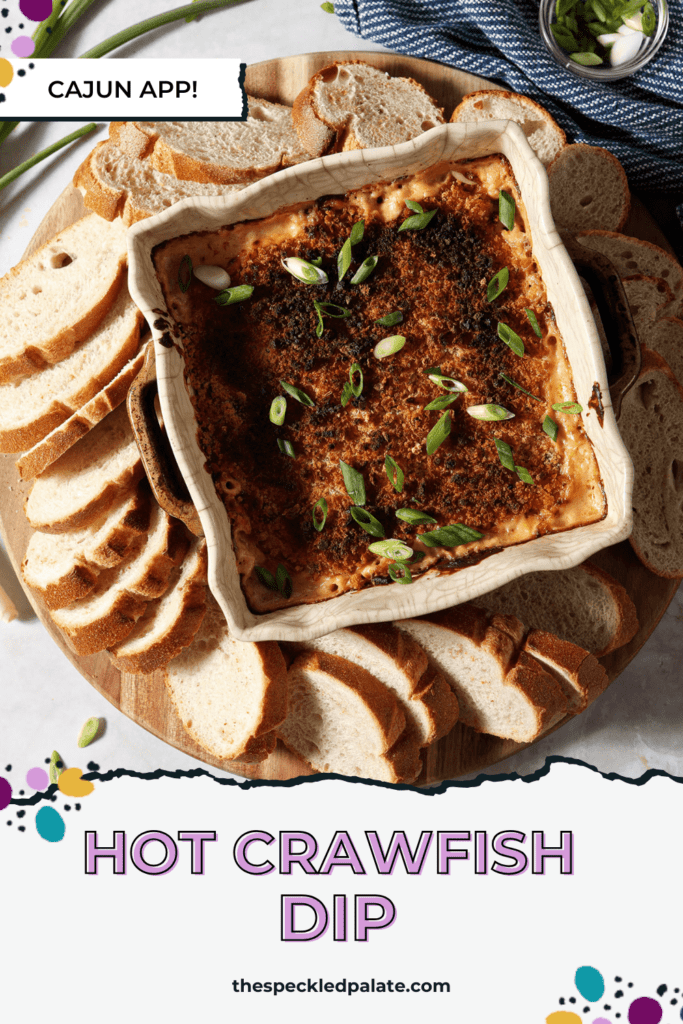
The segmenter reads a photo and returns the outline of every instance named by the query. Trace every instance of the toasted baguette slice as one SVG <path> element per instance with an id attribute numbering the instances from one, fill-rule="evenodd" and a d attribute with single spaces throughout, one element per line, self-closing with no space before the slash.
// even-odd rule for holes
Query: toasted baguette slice
<path id="1" fill-rule="evenodd" d="M 128 418 L 125 403 L 121 405 L 81 439 L 36 479 L 25 505 L 25 511 L 31 525 L 36 529 L 48 532 L 62 532 L 87 526 L 108 510 L 126 490 L 132 490 L 143 474 L 142 463 Z"/>
<path id="2" fill-rule="evenodd" d="M 395 695 L 368 672 L 343 658 L 321 652 L 304 652 L 296 658 L 288 673 L 288 716 L 277 732 L 287 747 L 302 757 L 314 770 L 395 783 L 415 781 L 421 769 L 417 740 L 404 737 L 405 719 Z"/>
<path id="3" fill-rule="evenodd" d="M 115 377 L 81 408 L 27 451 L 23 453 L 15 463 L 22 479 L 26 480 L 35 478 L 46 469 L 126 399 L 129 389 L 142 367 L 147 349 L 151 342 L 147 341 L 133 358 L 128 361 Z"/>
<path id="4" fill-rule="evenodd" d="M 529 658 L 521 655 L 517 644 L 524 628 L 506 622 L 508 632 L 504 632 L 489 623 L 489 616 L 482 610 L 471 605 L 461 606 L 418 619 L 402 620 L 398 625 L 404 629 L 426 649 L 432 663 L 444 676 L 458 697 L 461 721 L 478 731 L 520 742 L 531 742 L 561 719 L 566 712 L 566 700 L 558 683 Z"/>
<path id="5" fill-rule="evenodd" d="M 624 397 L 619 422 L 621 435 L 634 463 L 634 487 L 632 500 L 634 521 L 630 542 L 639 559 L 655 574 L 668 578 L 683 578 L 683 390 L 664 360 L 654 352 L 644 348 L 640 375 L 635 384 Z"/>
<path id="6" fill-rule="evenodd" d="M 15 384 L 0 386 L 0 452 L 7 453 L 21 452 L 41 441 L 46 435 L 59 426 L 114 378 L 138 349 L 142 316 L 130 297 L 124 283 L 114 304 L 92 334 L 65 359 Z"/>
<path id="7" fill-rule="evenodd" d="M 0 308 L 4 309 L 0 329 L 0 383 L 11 382 L 67 357 L 77 344 L 89 336 L 107 313 L 117 296 L 126 260 L 125 230 L 120 222 L 109 223 L 91 213 L 64 230 L 9 272 L 0 282 Z"/>
<path id="8" fill-rule="evenodd" d="M 74 650 L 81 655 L 92 654 L 117 644 L 129 634 L 144 611 L 148 600 L 161 596 L 166 589 L 172 569 L 181 561 L 188 547 L 189 539 L 181 522 L 168 516 L 159 506 L 154 506 L 152 514 L 149 535 L 133 546 L 119 566 L 101 572 L 92 592 L 86 597 L 51 613 L 53 620 L 67 636 Z"/>
<path id="9" fill-rule="evenodd" d="M 638 621 L 635 606 L 624 588 L 606 572 L 588 562 L 571 569 L 529 573 L 475 599 L 472 603 L 491 612 L 515 614 L 530 628 L 545 631 L 574 644 L 600 657 L 629 642 L 638 630 Z"/>
<path id="10" fill-rule="evenodd" d="M 151 510 L 151 495 L 147 481 L 142 479 L 133 493 L 125 495 L 96 523 L 89 527 L 61 534 L 34 533 L 30 539 L 22 566 L 22 574 L 26 583 L 42 596 L 49 609 L 57 609 L 85 597 L 94 589 L 101 571 L 120 564 L 132 544 L 148 533 Z"/>
<path id="11" fill-rule="evenodd" d="M 575 645 L 559 639 L 551 634 L 543 631 L 532 630 L 526 638 L 524 650 L 542 665 L 544 669 L 558 681 L 567 699 L 567 713 L 579 714 L 598 696 L 606 689 L 609 681 L 606 671 L 592 654 Z"/>
<path id="12" fill-rule="evenodd" d="M 678 317 L 683 311 L 683 268 L 672 255 L 650 242 L 612 232 L 593 230 L 576 233 L 579 243 L 602 253 L 609 259 L 622 279 L 638 275 L 660 278 L 665 280 L 673 294 L 673 300 L 663 311 L 667 316 Z"/>
<path id="13" fill-rule="evenodd" d="M 273 641 L 254 643 L 237 641 L 230 636 L 223 614 L 214 599 L 209 595 L 206 616 L 192 644 L 168 664 L 165 677 L 167 689 L 184 728 L 202 749 L 223 760 L 261 761 L 276 747 L 276 737 L 273 731 L 285 719 L 287 708 L 287 670 L 279 646 Z"/>
<path id="14" fill-rule="evenodd" d="M 248 96 L 249 114 L 245 122 L 113 122 L 110 126 L 110 139 L 130 157 L 141 159 L 149 157 L 154 169 L 179 179 L 219 184 L 250 183 L 281 169 L 310 159 L 302 147 L 292 124 L 292 111 L 290 107 Z"/>
<path id="15" fill-rule="evenodd" d="M 173 570 L 167 592 L 160 598 L 147 604 L 145 611 L 130 634 L 111 649 L 112 660 L 119 669 L 134 673 L 149 673 L 165 666 L 191 643 L 200 627 L 206 611 L 206 596 L 207 552 L 205 540 L 195 538 L 181 566 Z"/>
<path id="16" fill-rule="evenodd" d="M 673 300 L 673 293 L 664 279 L 639 275 L 634 275 L 622 279 L 622 283 L 639 339 L 643 340 L 641 335 Z"/>
<path id="17" fill-rule="evenodd" d="M 370 672 L 383 684 L 395 693 L 406 718 L 407 724 L 415 736 L 420 746 L 425 746 L 449 732 L 458 718 L 457 699 L 441 675 L 430 670 L 426 653 L 414 640 L 388 623 L 372 625 L 362 625 L 337 630 L 320 638 L 302 643 L 301 648 L 319 651 L 347 659 Z"/>
<path id="18" fill-rule="evenodd" d="M 327 153 L 400 144 L 444 122 L 442 109 L 436 105 L 423 87 L 411 78 L 395 78 L 359 60 L 333 63 L 313 76 L 294 102 L 293 121 L 301 143 L 312 157 Z"/>
<path id="19" fill-rule="evenodd" d="M 625 172 L 616 157 L 606 149 L 582 144 L 567 145 L 560 151 L 548 168 L 551 208 L 555 224 L 560 228 L 571 231 L 584 231 L 592 228 L 620 232 L 627 220 L 630 210 L 630 193 Z"/>
<path id="20" fill-rule="evenodd" d="M 466 95 L 455 109 L 451 117 L 451 122 L 464 122 L 497 119 L 514 121 L 520 125 L 531 147 L 544 165 L 549 166 L 566 144 L 566 134 L 544 108 L 529 98 L 515 93 L 501 90 L 481 90 Z"/>
<path id="21" fill-rule="evenodd" d="M 660 355 L 666 362 L 679 383 L 683 386 L 683 319 L 665 317 L 649 323 L 640 333 L 641 344 Z"/>
<path id="22" fill-rule="evenodd" d="M 158 172 L 146 161 L 130 157 L 110 141 L 105 140 L 97 145 L 76 172 L 72 183 L 82 191 L 86 207 L 107 220 L 121 217 L 124 225 L 128 226 L 164 210 L 185 198 L 193 196 L 225 196 L 239 191 L 244 186 L 183 181 L 171 175 Z"/>

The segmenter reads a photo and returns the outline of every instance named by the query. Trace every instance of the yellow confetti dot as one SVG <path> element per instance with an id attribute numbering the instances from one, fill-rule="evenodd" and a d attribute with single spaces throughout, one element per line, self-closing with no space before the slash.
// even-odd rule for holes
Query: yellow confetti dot
<path id="1" fill-rule="evenodd" d="M 58 777 L 57 782 L 59 790 L 65 795 L 73 797 L 84 797 L 90 794 L 94 788 L 93 783 L 82 778 L 82 770 L 79 768 L 70 768 L 63 771 Z"/>
<path id="2" fill-rule="evenodd" d="M 581 1018 L 575 1013 L 568 1011 L 557 1011 L 550 1014 L 546 1019 L 546 1024 L 581 1024 Z"/>
<path id="3" fill-rule="evenodd" d="M 5 87 L 9 85 L 14 77 L 14 73 L 12 65 L 9 61 L 4 58 L 0 58 L 0 87 Z"/>

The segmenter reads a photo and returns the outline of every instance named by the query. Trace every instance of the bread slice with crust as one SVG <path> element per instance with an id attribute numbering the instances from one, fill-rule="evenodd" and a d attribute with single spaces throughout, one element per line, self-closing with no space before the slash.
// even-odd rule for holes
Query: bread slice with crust
<path id="1" fill-rule="evenodd" d="M 283 656 L 275 641 L 252 643 L 239 641 L 230 636 L 224 616 L 214 599 L 209 595 L 206 615 L 192 644 L 170 662 L 165 675 L 167 690 L 185 730 L 202 748 L 217 758 L 253 762 L 263 760 L 276 747 L 276 737 L 273 730 L 284 721 L 287 711 L 287 672 Z"/>
<path id="2" fill-rule="evenodd" d="M 25 503 L 25 512 L 30 523 L 35 529 L 58 533 L 87 526 L 103 515 L 124 492 L 132 490 L 143 474 L 141 459 L 128 418 L 125 404 L 121 404 L 37 478 Z"/>
<path id="3" fill-rule="evenodd" d="M 47 534 L 37 530 L 30 539 L 21 568 L 24 581 L 40 595 L 50 609 L 63 607 L 83 598 L 94 589 L 101 571 L 120 564 L 133 543 L 139 540 L 148 533 L 151 511 L 151 492 L 145 478 L 132 493 L 123 495 L 103 517 L 90 527 L 61 534 Z"/>
<path id="4" fill-rule="evenodd" d="M 567 699 L 567 713 L 579 714 L 606 689 L 609 681 L 606 671 L 593 655 L 579 647 L 543 631 L 532 630 L 526 638 L 524 649 L 527 653 L 542 665 L 544 669 L 558 681 Z"/>
<path id="5" fill-rule="evenodd" d="M 616 157 L 605 148 L 580 144 L 574 144 L 563 147 L 548 168 L 548 174 L 551 209 L 556 226 L 568 231 L 582 231 L 593 228 L 619 232 L 626 223 L 630 210 L 630 192 L 625 172 Z"/>
<path id="6" fill-rule="evenodd" d="M 502 90 L 479 90 L 463 97 L 451 116 L 451 122 L 464 122 L 497 119 L 514 121 L 520 125 L 531 147 L 544 165 L 549 166 L 566 144 L 566 134 L 545 109 L 534 101 L 525 96 Z"/>
<path id="7" fill-rule="evenodd" d="M 426 653 L 414 640 L 389 623 L 354 626 L 337 630 L 317 639 L 291 646 L 296 648 L 319 651 L 347 659 L 370 672 L 384 685 L 394 692 L 406 717 L 408 727 L 415 735 L 420 746 L 425 746 L 449 732 L 459 717 L 457 700 L 441 674 L 430 669 Z"/>
<path id="8" fill-rule="evenodd" d="M 27 480 L 38 476 L 126 399 L 129 389 L 142 367 L 147 349 L 151 342 L 146 342 L 134 357 L 129 360 L 114 378 L 77 411 L 27 451 L 23 453 L 15 463 L 22 479 Z"/>
<path id="9" fill-rule="evenodd" d="M 311 156 L 320 156 L 327 153 L 400 144 L 444 122 L 443 111 L 437 106 L 423 87 L 411 78 L 395 78 L 360 60 L 334 63 L 315 74 L 296 99 L 293 106 L 293 121 L 302 145 Z"/>
<path id="10" fill-rule="evenodd" d="M 305 161 L 310 157 L 302 147 L 293 126 L 291 107 L 248 96 L 249 114 L 245 122 L 111 122 L 109 138 L 130 157 L 141 159 L 149 158 L 156 171 L 184 180 L 222 184 L 247 184 L 279 170 Z"/>
<path id="11" fill-rule="evenodd" d="M 664 359 L 679 383 L 683 386 L 683 320 L 677 318 L 663 317 L 647 325 L 639 335 L 641 344 L 659 355 Z"/>
<path id="12" fill-rule="evenodd" d="M 650 242 L 608 231 L 592 230 L 579 232 L 576 236 L 579 243 L 602 253 L 611 261 L 620 277 L 625 278 L 641 275 L 663 279 L 673 292 L 673 300 L 662 312 L 668 316 L 679 317 L 683 309 L 683 268 L 671 254 Z"/>
<path id="13" fill-rule="evenodd" d="M 304 652 L 295 659 L 288 672 L 288 715 L 277 731 L 285 745 L 318 771 L 395 783 L 415 781 L 421 769 L 418 741 L 405 733 L 405 717 L 394 694 L 370 673 L 343 658 L 321 652 Z"/>
<path id="14" fill-rule="evenodd" d="M 83 193 L 85 206 L 108 220 L 120 217 L 126 227 L 164 210 L 185 198 L 196 196 L 225 196 L 240 191 L 243 186 L 203 182 L 185 181 L 154 169 L 149 161 L 129 156 L 111 141 L 105 140 L 97 145 L 76 172 L 72 183 Z"/>
<path id="15" fill-rule="evenodd" d="M 78 344 L 90 335 L 109 310 L 118 294 L 126 261 L 125 230 L 120 222 L 108 223 L 92 213 L 63 230 L 29 257 L 21 262 L 0 280 L 0 306 L 4 313 L 0 325 L 0 383 L 12 382 L 66 358 Z"/>
<path id="16" fill-rule="evenodd" d="M 111 659 L 119 670 L 135 673 L 148 673 L 164 667 L 185 648 L 190 645 L 200 627 L 206 611 L 207 587 L 207 555 L 206 542 L 199 538 L 194 538 L 182 564 L 172 571 L 167 591 L 163 596 L 148 603 L 143 614 L 132 631 L 125 639 L 111 648 Z"/>
<path id="17" fill-rule="evenodd" d="M 172 569 L 180 563 L 189 545 L 189 538 L 181 522 L 168 516 L 159 506 L 154 506 L 148 535 L 133 546 L 118 567 L 105 570 L 99 575 L 93 590 L 88 596 L 69 605 L 51 612 L 53 620 L 65 634 L 76 653 L 83 655 L 92 654 L 117 644 L 132 631 L 150 599 L 161 596 L 166 590 Z"/>
<path id="18" fill-rule="evenodd" d="M 131 299 L 124 281 L 118 296 L 104 318 L 88 338 L 63 360 L 12 385 L 0 386 L 0 453 L 18 453 L 30 448 L 59 426 L 114 378 L 139 347 L 140 328 L 144 318 Z"/>
<path id="19" fill-rule="evenodd" d="M 647 276 L 641 274 L 623 278 L 622 283 L 639 339 L 643 340 L 641 335 L 673 300 L 673 292 L 664 279 Z"/>

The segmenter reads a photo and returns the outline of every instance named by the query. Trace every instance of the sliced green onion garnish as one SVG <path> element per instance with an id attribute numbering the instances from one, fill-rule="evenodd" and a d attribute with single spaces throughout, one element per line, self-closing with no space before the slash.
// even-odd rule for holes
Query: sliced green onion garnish
<path id="1" fill-rule="evenodd" d="M 487 286 L 487 301 L 491 302 L 500 295 L 507 285 L 509 280 L 509 271 L 507 267 L 504 267 L 490 280 Z"/>
<path id="2" fill-rule="evenodd" d="M 312 511 L 312 517 L 313 525 L 317 532 L 321 532 L 325 525 L 328 512 L 328 504 L 325 498 L 321 497 L 314 505 Z M 321 518 L 318 518 L 317 510 L 320 508 Z"/>
<path id="3" fill-rule="evenodd" d="M 403 490 L 404 480 L 405 479 L 403 470 L 388 453 L 385 457 L 385 468 L 386 474 L 393 488 L 399 493 Z"/>
<path id="4" fill-rule="evenodd" d="M 542 332 L 536 316 L 533 310 L 525 307 L 524 310 L 526 315 L 533 330 L 535 335 L 540 338 L 542 337 Z"/>
<path id="5" fill-rule="evenodd" d="M 422 205 L 418 202 L 411 200 L 406 200 L 405 204 L 411 211 L 415 213 L 420 214 L 424 212 Z"/>
<path id="6" fill-rule="evenodd" d="M 498 453 L 499 459 L 503 467 L 514 472 L 515 470 L 515 466 L 513 454 L 511 446 L 507 443 L 500 439 L 494 437 L 494 443 Z"/>
<path id="7" fill-rule="evenodd" d="M 459 396 L 460 392 L 456 392 L 439 396 L 424 407 L 425 411 L 438 411 L 446 408 L 455 402 Z"/>
<path id="8" fill-rule="evenodd" d="M 316 336 L 321 337 L 324 330 L 323 315 L 329 316 L 335 318 L 345 318 L 351 316 L 351 311 L 337 304 L 325 302 L 319 302 L 314 299 L 313 304 L 317 314 L 318 322 L 316 329 Z M 332 312 L 332 310 L 337 310 L 340 312 Z"/>
<path id="9" fill-rule="evenodd" d="M 451 421 L 450 412 L 446 411 L 440 418 L 435 425 L 430 431 L 426 439 L 426 448 L 429 455 L 433 454 L 447 438 L 451 430 Z"/>
<path id="10" fill-rule="evenodd" d="M 186 293 L 190 286 L 193 274 L 193 266 L 191 258 L 188 254 L 183 256 L 179 266 L 178 275 L 178 284 L 182 293 Z"/>
<path id="11" fill-rule="evenodd" d="M 430 532 L 418 535 L 418 539 L 428 547 L 436 547 L 453 548 L 482 538 L 483 534 L 476 530 L 459 523 L 446 526 Z"/>
<path id="12" fill-rule="evenodd" d="M 238 285 L 224 290 L 214 297 L 214 301 L 220 306 L 227 306 L 241 302 L 251 297 L 254 290 L 253 286 L 245 285 Z"/>
<path id="13" fill-rule="evenodd" d="M 293 446 L 289 441 L 278 438 L 277 441 L 278 447 L 281 453 L 285 454 L 291 458 L 295 458 L 295 452 Z"/>
<path id="14" fill-rule="evenodd" d="M 656 16 L 652 4 L 648 2 L 643 6 L 641 26 L 643 34 L 647 37 L 650 37 L 654 32 L 656 25 Z"/>
<path id="15" fill-rule="evenodd" d="M 268 570 L 263 567 L 256 566 L 255 570 L 260 582 L 271 590 L 278 591 L 278 585 L 275 576 Z"/>
<path id="16" fill-rule="evenodd" d="M 379 541 L 369 545 L 369 550 L 374 554 L 396 561 L 404 561 L 410 558 L 414 550 L 402 541 L 397 539 L 388 539 Z"/>
<path id="17" fill-rule="evenodd" d="M 281 260 L 282 266 L 295 278 L 305 284 L 321 285 L 327 283 L 329 279 L 327 273 L 311 262 L 298 257 L 288 257 Z"/>
<path id="18" fill-rule="evenodd" d="M 376 358 L 381 359 L 385 358 L 396 353 L 402 349 L 406 342 L 405 336 L 395 335 L 383 339 L 377 343 L 374 349 L 374 354 Z"/>
<path id="19" fill-rule="evenodd" d="M 567 414 L 576 415 L 580 414 L 583 410 L 583 408 L 580 404 L 570 401 L 560 403 L 556 403 L 551 406 L 554 411 L 562 412 Z"/>
<path id="20" fill-rule="evenodd" d="M 467 408 L 467 413 L 474 418 L 478 420 L 489 421 L 498 421 L 507 420 L 513 418 L 515 414 L 501 406 L 496 404 L 486 404 L 482 405 L 471 406 Z"/>
<path id="21" fill-rule="evenodd" d="M 444 390 L 453 393 L 466 393 L 468 390 L 465 385 L 451 377 L 435 373 L 429 374 L 429 379 Z"/>
<path id="22" fill-rule="evenodd" d="M 280 380 L 280 385 L 287 393 L 301 404 L 308 407 L 314 407 L 315 403 L 306 393 L 293 385 L 288 383 L 283 380 Z"/>
<path id="23" fill-rule="evenodd" d="M 415 211 L 414 215 L 405 219 L 398 228 L 399 232 L 407 230 L 420 230 L 426 227 L 437 213 L 437 208 L 428 212 L 424 212 L 420 204 L 409 200 L 405 202 L 409 209 Z"/>
<path id="24" fill-rule="evenodd" d="M 393 582 L 400 584 L 412 584 L 413 581 L 411 571 L 406 561 L 399 561 L 390 565 L 388 569 L 389 575 Z"/>
<path id="25" fill-rule="evenodd" d="M 345 407 L 353 396 L 353 390 L 352 386 L 349 382 L 345 382 L 342 389 L 341 396 L 340 400 L 342 407 Z"/>
<path id="26" fill-rule="evenodd" d="M 516 382 L 511 378 L 501 371 L 499 372 L 499 376 L 511 385 L 531 398 L 539 402 L 543 401 L 542 399 L 534 395 Z"/>
<path id="27" fill-rule="evenodd" d="M 279 564 L 276 571 L 276 581 L 279 592 L 287 599 L 292 596 L 293 585 L 287 570 L 282 564 Z"/>
<path id="28" fill-rule="evenodd" d="M 403 312 L 397 311 L 381 317 L 381 318 L 375 320 L 376 325 L 391 327 L 403 321 Z"/>
<path id="29" fill-rule="evenodd" d="M 351 284 L 360 284 L 367 280 L 373 272 L 377 265 L 379 257 L 375 256 L 372 256 L 365 259 L 351 279 Z"/>
<path id="30" fill-rule="evenodd" d="M 343 477 L 346 489 L 354 504 L 360 506 L 364 505 L 366 501 L 366 494 L 364 480 L 362 474 L 354 468 L 339 459 L 339 464 Z"/>
<path id="31" fill-rule="evenodd" d="M 341 281 L 351 265 L 352 257 L 352 244 L 350 238 L 347 238 L 342 247 L 338 255 L 337 263 L 338 277 Z"/>
<path id="32" fill-rule="evenodd" d="M 497 326 L 497 332 L 500 339 L 509 346 L 512 351 L 519 357 L 523 357 L 525 351 L 523 342 L 519 335 L 507 325 L 499 322 Z"/>
<path id="33" fill-rule="evenodd" d="M 384 538 L 386 534 L 383 526 L 377 519 L 364 509 L 354 505 L 350 510 L 351 516 L 358 525 L 369 534 L 376 537 Z"/>
<path id="34" fill-rule="evenodd" d="M 358 398 L 362 394 L 364 379 L 362 370 L 360 364 L 355 361 L 351 366 L 349 372 L 349 380 L 354 397 Z M 354 383 L 354 375 L 359 374 L 359 379 L 358 383 Z"/>
<path id="35" fill-rule="evenodd" d="M 441 367 L 437 366 L 433 366 L 427 368 L 422 371 L 422 373 L 428 376 L 433 375 L 438 375 L 436 376 L 442 375 Z"/>
<path id="36" fill-rule="evenodd" d="M 552 441 L 556 441 L 558 435 L 559 429 L 558 425 L 550 416 L 546 415 L 542 425 L 543 431 L 550 437 Z"/>
<path id="37" fill-rule="evenodd" d="M 270 422 L 278 426 L 283 424 L 285 419 L 287 404 L 286 400 L 283 396 L 279 396 L 272 400 L 269 415 Z"/>
<path id="38" fill-rule="evenodd" d="M 322 264 L 323 258 L 324 257 L 320 256 L 318 257 L 312 258 L 307 262 L 309 262 L 315 267 L 320 267 Z"/>
<path id="39" fill-rule="evenodd" d="M 515 212 L 515 199 L 504 190 L 500 190 L 499 195 L 499 219 L 508 230 L 512 230 L 514 226 Z"/>
<path id="40" fill-rule="evenodd" d="M 529 484 L 533 484 L 534 482 L 529 472 L 526 468 L 519 466 L 514 466 L 520 480 L 524 483 Z"/>
<path id="41" fill-rule="evenodd" d="M 427 514 L 415 509 L 404 508 L 396 511 L 396 517 L 406 522 L 411 525 L 416 525 L 432 523 L 433 524 L 438 521 Z"/>

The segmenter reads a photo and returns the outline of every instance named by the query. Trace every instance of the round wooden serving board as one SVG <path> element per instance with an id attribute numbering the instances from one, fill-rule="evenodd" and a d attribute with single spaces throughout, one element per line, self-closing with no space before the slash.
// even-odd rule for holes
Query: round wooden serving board
<path id="1" fill-rule="evenodd" d="M 73 654 L 39 598 L 27 589 L 27 597 L 54 641 L 87 680 L 119 710 L 147 730 L 182 751 L 206 763 L 249 778 L 284 780 L 313 773 L 302 761 L 280 745 L 267 760 L 256 765 L 219 760 L 204 752 L 185 732 L 167 696 L 162 671 L 146 676 L 123 673 L 113 667 L 105 653 L 83 658 Z M 345 52 L 328 52 L 271 60 L 247 68 L 246 85 L 248 93 L 290 105 L 312 74 L 333 61 L 361 58 L 393 75 L 409 76 L 419 81 L 444 108 L 447 118 L 464 94 L 482 88 L 495 87 L 495 83 L 439 64 L 392 54 Z M 676 591 L 679 580 L 665 580 L 650 573 L 635 557 L 629 544 L 625 542 L 599 553 L 592 559 L 622 583 L 636 604 L 641 629 L 630 643 L 602 659 L 612 683 L 651 635 Z M 426 785 L 481 770 L 523 749 L 523 745 L 476 732 L 458 724 L 451 733 L 429 749 L 419 784 Z M 0 493 L 4 496 L 0 510 L 0 528 L 10 557 L 17 574 L 32 531 L 23 512 L 23 503 L 31 485 L 21 482 L 14 464 L 16 456 L 0 456 Z M 53 204 L 29 246 L 26 255 L 85 213 L 80 193 L 70 186 Z M 640 236 L 668 249 L 668 244 L 641 204 L 637 204 L 623 233 Z"/>

